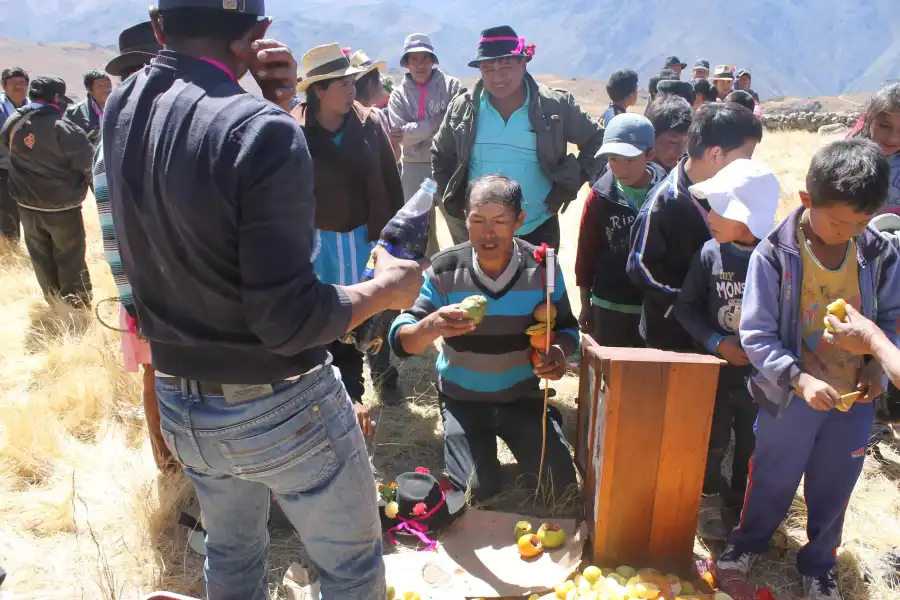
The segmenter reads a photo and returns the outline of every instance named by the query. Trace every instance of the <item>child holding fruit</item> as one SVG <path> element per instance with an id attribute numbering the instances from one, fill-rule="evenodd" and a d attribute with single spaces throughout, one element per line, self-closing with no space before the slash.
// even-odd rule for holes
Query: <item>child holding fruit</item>
<path id="1" fill-rule="evenodd" d="M 864 316 L 875 321 L 890 340 L 897 342 L 896 322 L 900 314 L 900 256 L 890 241 L 866 226 L 888 197 L 889 165 L 880 148 L 868 139 L 837 141 L 820 149 L 812 159 L 806 182 L 808 193 L 801 194 L 802 205 L 758 245 L 751 257 L 743 303 L 740 331 L 742 345 L 754 369 L 748 388 L 760 407 L 756 428 L 756 441 L 742 516 L 715 568 L 720 587 L 738 600 L 753 599 L 754 590 L 746 578 L 756 555 L 768 549 L 769 541 L 790 508 L 802 478 L 808 514 L 808 544 L 798 552 L 798 566 L 808 600 L 835 600 L 841 598 L 835 579 L 836 548 L 840 545 L 844 512 L 861 471 L 874 414 L 872 400 L 883 392 L 884 374 L 877 361 L 854 355 L 823 339 L 828 305 L 842 298 Z M 864 393 L 846 412 L 836 410 L 842 395 L 857 391 Z"/>
<path id="2" fill-rule="evenodd" d="M 757 417 L 757 407 L 746 387 L 751 368 L 738 336 L 747 271 L 753 249 L 774 227 L 780 188 L 777 178 L 766 166 L 750 160 L 742 159 L 733 162 L 712 178 L 690 187 L 690 193 L 710 204 L 709 223 L 712 237 L 695 256 L 675 306 L 675 316 L 693 338 L 697 346 L 728 361 L 720 370 L 712 423 L 700 511 L 698 518 L 698 537 L 709 540 L 726 540 L 728 535 L 723 512 L 726 506 L 739 512 L 744 499 L 749 461 L 755 445 L 754 424 Z M 722 464 L 733 433 L 735 440 L 730 486 L 722 476 Z"/>
<path id="3" fill-rule="evenodd" d="M 469 185 L 465 212 L 470 241 L 436 254 L 415 305 L 395 319 L 388 336 L 393 350 L 400 358 L 422 353 L 439 338 L 444 338 L 437 360 L 438 388 L 443 421 L 446 471 L 456 490 L 470 490 L 473 498 L 480 501 L 501 491 L 502 480 L 496 438 L 503 439 L 515 457 L 527 485 L 535 489 L 541 456 L 543 396 L 538 384 L 540 378 L 561 379 L 566 369 L 567 359 L 578 347 L 578 324 L 572 313 L 561 270 L 546 274 L 534 247 L 513 236 L 524 220 L 521 187 L 516 182 L 497 174 L 478 178 Z M 558 411 L 550 407 L 556 418 L 547 418 L 547 442 L 542 489 L 554 491 L 557 496 L 576 482 L 574 465 L 563 435 Z M 550 353 L 535 354 L 527 331 L 546 330 L 546 326 L 555 331 Z M 550 313 L 545 309 L 545 279 L 549 275 L 555 282 Z"/>

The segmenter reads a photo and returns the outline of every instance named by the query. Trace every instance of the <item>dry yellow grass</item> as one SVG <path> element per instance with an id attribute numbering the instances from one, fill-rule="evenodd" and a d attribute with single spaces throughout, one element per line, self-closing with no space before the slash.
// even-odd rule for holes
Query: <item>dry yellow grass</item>
<path id="1" fill-rule="evenodd" d="M 6 588 L 22 599 L 129 599 L 161 587 L 199 596 L 202 591 L 200 559 L 186 551 L 186 541 L 173 525 L 177 511 L 190 502 L 190 490 L 182 476 L 158 479 L 140 413 L 139 379 L 120 368 L 117 335 L 93 321 L 59 308 L 46 311 L 26 255 L 6 252 L 0 256 L 0 433 L 0 562 L 9 572 Z M 845 596 L 849 600 L 887 600 L 900 597 L 900 590 L 877 578 L 880 554 L 900 543 L 900 456 L 889 450 L 887 467 L 869 462 L 849 508 L 840 562 Z M 380 475 L 391 476 L 421 464 L 439 470 L 443 463 L 440 425 L 430 368 L 425 359 L 405 362 L 401 371 L 411 397 L 400 407 L 372 409 L 380 423 L 373 462 Z M 757 155 L 777 172 L 784 188 L 783 210 L 794 206 L 810 156 L 823 140 L 812 134 L 784 133 L 767 136 Z M 764 578 L 786 598 L 797 593 L 792 554 L 803 540 L 802 505 L 800 501 L 764 564 Z M 116 293 L 102 256 L 99 229 L 93 203 L 84 205 L 89 241 L 89 262 L 98 300 Z M 560 260 L 571 278 L 581 205 L 578 201 L 563 216 L 564 241 Z M 273 541 L 272 582 L 279 581 L 284 568 L 300 552 L 297 541 L 285 536 Z M 559 383 L 556 403 L 566 415 L 571 436 L 577 384 L 573 377 Z M 863 568 L 876 572 L 876 581 L 868 586 L 860 582 Z M 282 596 L 277 585 L 272 585 L 276 597 Z M 508 498 L 507 506 L 522 499 Z"/>

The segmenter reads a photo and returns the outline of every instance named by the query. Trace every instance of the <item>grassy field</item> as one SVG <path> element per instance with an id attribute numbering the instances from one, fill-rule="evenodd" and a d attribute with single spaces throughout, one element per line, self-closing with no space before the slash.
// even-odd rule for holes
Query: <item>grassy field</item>
<path id="1" fill-rule="evenodd" d="M 0 563 L 10 572 L 6 588 L 22 599 L 129 599 L 161 587 L 198 596 L 202 593 L 201 560 L 186 549 L 185 534 L 173 525 L 179 510 L 192 504 L 190 489 L 182 476 L 158 478 L 140 411 L 139 380 L 120 369 L 118 335 L 90 319 L 59 308 L 46 309 L 23 248 L 0 254 L 0 436 Z M 880 555 L 900 543 L 900 454 L 887 449 L 888 464 L 868 463 L 848 510 L 843 547 L 839 557 L 844 595 L 848 600 L 888 600 L 900 597 L 900 589 L 881 579 Z M 408 403 L 382 411 L 370 393 L 373 413 L 380 423 L 373 449 L 373 461 L 379 476 L 390 477 L 421 464 L 437 471 L 442 467 L 441 429 L 429 360 L 406 361 L 401 368 Z M 768 134 L 757 154 L 777 172 L 783 186 L 782 216 L 796 204 L 810 156 L 824 140 L 807 133 Z M 800 497 L 762 566 L 761 577 L 785 599 L 800 594 L 795 584 L 794 554 L 805 538 L 802 501 Z M 98 222 L 92 201 L 84 206 L 89 239 L 88 259 L 98 301 L 116 293 L 102 254 Z M 561 259 L 570 286 L 581 206 L 578 201 L 564 214 Z M 283 570 L 301 551 L 298 541 L 287 535 L 273 539 L 272 582 L 280 582 Z M 578 380 L 568 377 L 557 385 L 556 404 L 562 409 L 571 435 Z M 514 508 L 528 499 L 512 492 L 497 501 L 498 507 Z M 865 570 L 874 573 L 871 585 L 861 581 Z M 508 464 L 510 478 L 515 476 L 515 464 Z M 284 594 L 273 584 L 275 598 Z M 505 463 L 513 462 L 504 450 Z"/>

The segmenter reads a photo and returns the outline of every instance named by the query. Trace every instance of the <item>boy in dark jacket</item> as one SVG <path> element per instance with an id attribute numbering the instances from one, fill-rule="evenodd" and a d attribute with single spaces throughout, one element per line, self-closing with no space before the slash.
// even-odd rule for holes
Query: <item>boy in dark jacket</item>
<path id="1" fill-rule="evenodd" d="M 749 481 L 742 518 L 718 561 L 716 578 L 721 588 L 736 600 L 755 597 L 746 577 L 756 556 L 768 549 L 770 538 L 784 519 L 803 478 L 809 543 L 798 552 L 798 568 L 808 600 L 840 600 L 834 570 L 846 507 L 862 468 L 874 414 L 872 400 L 884 392 L 884 373 L 876 360 L 868 361 L 822 339 L 828 304 L 841 298 L 877 324 L 896 345 L 896 325 L 900 312 L 900 257 L 892 242 L 866 225 L 887 199 L 890 167 L 877 145 L 865 140 L 847 140 L 829 144 L 814 155 L 806 181 L 808 194 L 801 194 L 802 206 L 757 246 L 751 258 L 740 326 L 741 343 L 754 369 L 748 388 L 761 408 L 756 425 L 756 447 L 751 461 Z M 854 403 L 843 396 L 855 391 L 863 393 Z"/>
<path id="2" fill-rule="evenodd" d="M 58 295 L 77 308 L 90 305 L 91 285 L 85 259 L 86 243 L 81 206 L 86 195 L 94 150 L 83 131 L 64 117 L 63 112 L 67 103 L 65 82 L 55 77 L 38 77 L 30 83 L 29 97 L 33 104 L 20 109 L 6 121 L 0 133 L 0 140 L 9 147 L 11 163 L 9 192 L 18 205 L 26 244 L 36 276 L 46 300 Z"/>
<path id="3" fill-rule="evenodd" d="M 600 123 L 605 129 L 616 115 L 626 113 L 628 108 L 638 103 L 638 75 L 634 70 L 621 69 L 614 72 L 607 81 L 606 90 L 611 103 L 601 117 Z"/>
<path id="4" fill-rule="evenodd" d="M 690 191 L 695 197 L 706 199 L 710 205 L 709 224 L 713 236 L 695 256 L 675 305 L 675 315 L 682 326 L 689 332 L 698 348 L 727 360 L 729 364 L 720 369 L 698 525 L 698 537 L 709 540 L 726 540 L 729 532 L 725 525 L 723 510 L 725 505 L 740 510 L 743 501 L 750 457 L 754 447 L 754 424 L 758 410 L 746 387 L 751 368 L 738 336 L 747 271 L 753 248 L 773 229 L 779 197 L 779 183 L 774 174 L 764 165 L 747 160 L 736 160 L 708 181 L 690 187 Z M 722 475 L 722 463 L 734 431 L 735 446 L 729 487 Z"/>
<path id="5" fill-rule="evenodd" d="M 632 228 L 627 270 L 632 282 L 645 292 L 641 321 L 641 335 L 649 347 L 667 350 L 692 350 L 691 339 L 672 314 L 674 303 L 695 254 L 711 236 L 707 222 L 709 206 L 705 200 L 694 199 L 688 187 L 709 179 L 734 160 L 751 157 L 757 144 L 762 138 L 762 124 L 746 109 L 731 102 L 705 106 L 698 111 L 688 132 L 688 155 L 674 168 L 665 181 L 655 188 L 641 210 Z"/>
<path id="6" fill-rule="evenodd" d="M 612 118 L 606 129 L 604 143 L 597 154 L 608 159 L 609 168 L 593 185 L 585 203 L 581 223 L 575 271 L 577 284 L 581 291 L 581 314 L 579 320 L 582 330 L 591 335 L 603 346 L 638 347 L 643 345 L 639 332 L 642 292 L 630 282 L 625 270 L 629 248 L 630 229 L 650 190 L 666 176 L 663 169 L 647 160 L 655 139 L 653 126 L 647 118 L 634 114 L 621 114 Z"/>
<path id="7" fill-rule="evenodd" d="M 646 115 L 653 125 L 655 133 L 655 142 L 650 154 L 650 160 L 664 169 L 666 173 L 671 172 L 686 154 L 688 131 L 693 120 L 694 110 L 688 102 L 680 97 L 669 97 L 656 99 L 648 108 Z"/>

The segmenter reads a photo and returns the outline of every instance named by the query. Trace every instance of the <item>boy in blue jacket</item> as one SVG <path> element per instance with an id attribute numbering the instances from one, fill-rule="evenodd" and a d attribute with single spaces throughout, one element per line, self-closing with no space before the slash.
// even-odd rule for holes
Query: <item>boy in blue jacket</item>
<path id="1" fill-rule="evenodd" d="M 892 341 L 897 342 L 896 323 L 900 313 L 900 255 L 888 239 L 866 226 L 888 196 L 889 166 L 876 144 L 863 140 L 838 141 L 823 148 L 813 157 L 806 183 L 808 193 L 801 195 L 803 205 L 756 247 L 751 259 L 744 296 L 740 332 L 742 345 L 754 369 L 748 388 L 761 408 L 756 427 L 756 448 L 750 463 L 747 492 L 741 520 L 717 562 L 718 585 L 736 600 L 752 599 L 754 590 L 746 580 L 755 556 L 767 550 L 769 541 L 789 510 L 801 480 L 805 476 L 804 494 L 808 511 L 808 543 L 798 553 L 798 566 L 808 600 L 840 600 L 834 570 L 846 506 L 862 469 L 874 412 L 872 400 L 884 390 L 884 374 L 878 362 L 855 356 L 822 338 L 827 304 L 842 298 L 879 326 Z M 864 395 L 847 411 L 837 410 L 842 395 L 861 390 Z"/>
<path id="2" fill-rule="evenodd" d="M 732 163 L 711 179 L 691 187 L 690 191 L 695 197 L 705 199 L 710 204 L 709 222 L 712 237 L 695 256 L 675 305 L 675 316 L 693 338 L 697 347 L 728 361 L 720 370 L 711 430 L 697 531 L 699 538 L 726 541 L 729 533 L 724 517 L 725 506 L 739 512 L 745 495 L 748 466 L 755 444 L 754 427 L 758 409 L 746 387 L 751 368 L 738 336 L 746 278 L 751 254 L 761 239 L 765 238 L 774 228 L 780 188 L 777 178 L 764 164 L 742 159 Z M 722 476 L 722 466 L 733 432 L 735 439 L 730 485 Z"/>
<path id="3" fill-rule="evenodd" d="M 695 198 L 689 191 L 690 186 L 709 179 L 735 160 L 751 158 L 756 146 L 762 139 L 762 124 L 745 108 L 731 102 L 706 105 L 696 113 L 688 131 L 688 155 L 673 168 L 666 179 L 654 188 L 643 205 L 630 230 L 630 247 L 626 270 L 632 282 L 644 292 L 640 328 L 640 334 L 648 347 L 666 350 L 693 351 L 692 339 L 674 317 L 674 304 L 695 254 L 711 237 L 707 220 L 710 207 L 705 200 Z"/>

